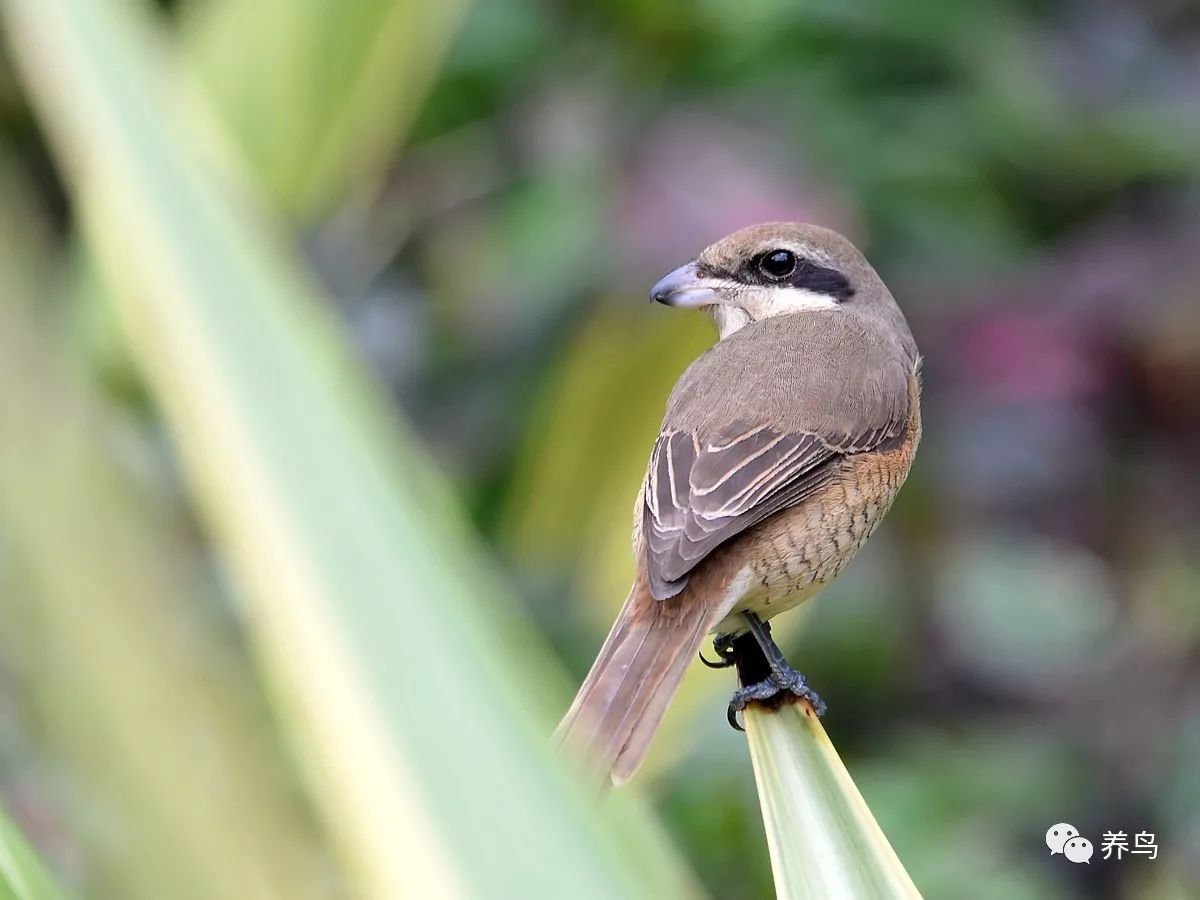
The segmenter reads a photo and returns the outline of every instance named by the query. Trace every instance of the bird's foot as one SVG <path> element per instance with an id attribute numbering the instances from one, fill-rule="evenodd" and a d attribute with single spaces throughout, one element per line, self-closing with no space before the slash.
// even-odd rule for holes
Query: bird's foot
<path id="1" fill-rule="evenodd" d="M 698 653 L 701 662 L 709 668 L 718 669 L 728 668 L 736 664 L 737 656 L 734 646 L 735 636 L 728 634 L 719 634 L 714 637 L 713 648 L 719 658 L 719 661 L 709 661 L 702 652 Z"/>
<path id="2" fill-rule="evenodd" d="M 775 670 L 765 679 L 738 689 L 733 695 L 728 705 L 727 716 L 729 723 L 735 730 L 745 731 L 738 721 L 737 713 L 745 709 L 751 701 L 764 701 L 772 699 L 782 694 L 790 694 L 807 701 L 818 718 L 824 716 L 827 708 L 825 703 L 820 697 L 808 684 L 804 675 L 794 669 L 781 667 Z"/>

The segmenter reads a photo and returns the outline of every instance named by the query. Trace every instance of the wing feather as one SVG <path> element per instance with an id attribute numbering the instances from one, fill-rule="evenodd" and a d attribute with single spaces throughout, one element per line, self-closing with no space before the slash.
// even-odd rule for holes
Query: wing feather
<path id="1" fill-rule="evenodd" d="M 874 448 L 895 434 L 902 423 L 896 422 L 833 442 L 815 433 L 783 433 L 769 426 L 752 427 L 738 422 L 703 442 L 690 432 L 667 431 L 660 435 L 652 453 L 643 517 L 650 585 L 653 595 L 660 600 L 675 596 L 686 584 L 689 571 L 721 544 L 767 518 L 808 498 L 838 472 L 844 456 Z"/>
<path id="2" fill-rule="evenodd" d="M 908 423 L 917 358 L 887 332 L 846 314 L 775 317 L 751 324 L 715 345 L 685 372 L 669 399 L 662 430 L 651 455 L 640 513 L 642 544 L 651 592 L 658 600 L 672 597 L 685 587 L 690 572 L 720 545 L 771 516 L 805 501 L 841 471 L 845 457 L 882 448 L 903 436 Z"/>

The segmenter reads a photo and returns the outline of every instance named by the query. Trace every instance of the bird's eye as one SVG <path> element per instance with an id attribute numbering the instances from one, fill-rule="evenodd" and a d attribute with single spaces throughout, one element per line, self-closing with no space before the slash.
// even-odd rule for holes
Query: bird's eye
<path id="1" fill-rule="evenodd" d="M 760 270 L 764 275 L 773 280 L 781 280 L 788 277 L 795 271 L 797 264 L 797 258 L 790 250 L 778 249 L 766 253 L 759 259 L 758 266 Z"/>

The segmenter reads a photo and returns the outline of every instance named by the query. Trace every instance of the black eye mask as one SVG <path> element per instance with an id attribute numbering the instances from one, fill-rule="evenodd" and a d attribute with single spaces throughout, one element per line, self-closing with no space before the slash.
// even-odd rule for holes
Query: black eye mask
<path id="1" fill-rule="evenodd" d="M 756 256 L 742 265 L 735 272 L 720 272 L 707 267 L 705 274 L 754 286 L 773 287 L 792 287 L 828 296 L 839 302 L 845 302 L 855 295 L 855 291 L 846 276 L 835 269 L 824 267 L 802 257 L 796 257 L 794 268 L 785 277 L 771 277 L 768 273 L 772 265 L 776 268 L 783 269 L 775 259 L 768 263 L 764 272 L 764 261 L 778 254 L 779 250 L 772 250 Z"/>

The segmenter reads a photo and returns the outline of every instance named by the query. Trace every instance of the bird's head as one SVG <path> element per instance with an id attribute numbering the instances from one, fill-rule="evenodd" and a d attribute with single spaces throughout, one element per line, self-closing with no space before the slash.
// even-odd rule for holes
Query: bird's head
<path id="1" fill-rule="evenodd" d="M 872 267 L 850 241 L 835 232 L 818 226 L 795 223 L 770 223 L 742 229 L 710 245 L 693 260 L 668 274 L 651 289 L 650 299 L 671 306 L 704 309 L 714 317 L 722 339 L 750 323 L 773 317 L 820 311 L 835 311 L 857 316 L 899 316 L 894 299 Z"/>

